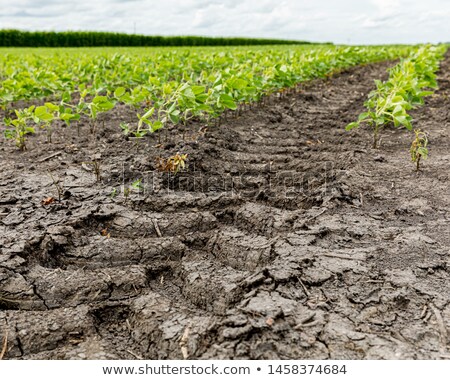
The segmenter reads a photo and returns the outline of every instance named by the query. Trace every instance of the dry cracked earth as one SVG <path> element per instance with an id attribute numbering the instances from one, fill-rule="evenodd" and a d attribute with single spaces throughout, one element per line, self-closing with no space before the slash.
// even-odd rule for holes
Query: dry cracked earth
<path id="1" fill-rule="evenodd" d="M 134 118 L 134 113 L 124 108 L 105 118 L 105 127 L 94 136 L 82 125 L 80 137 L 75 130 L 59 128 L 51 144 L 46 144 L 43 134 L 30 137 L 28 151 L 21 153 L 3 141 L 0 147 L 0 336 L 7 336 L 6 359 L 450 359 L 450 210 L 449 205 L 450 139 L 450 59 L 448 55 L 439 72 L 440 89 L 413 113 L 415 126 L 430 134 L 430 156 L 418 173 L 408 157 L 412 133 L 388 128 L 383 135 L 381 150 L 372 150 L 369 130 L 345 132 L 344 126 L 357 117 L 376 79 L 385 78 L 390 62 L 352 68 L 328 80 L 317 80 L 262 107 L 255 106 L 239 115 L 229 115 L 219 127 L 206 128 L 198 121 L 185 128 L 172 128 L 142 140 L 125 139 L 117 125 L 121 121 Z M 188 169 L 174 176 L 156 171 L 155 157 L 167 157 L 177 152 L 188 153 Z M 144 188 L 125 197 L 121 190 L 140 177 Z M 97 182 L 89 162 L 94 154 L 101 164 L 101 182 Z M 43 204 L 42 200 L 56 196 L 59 181 L 63 199 Z"/>

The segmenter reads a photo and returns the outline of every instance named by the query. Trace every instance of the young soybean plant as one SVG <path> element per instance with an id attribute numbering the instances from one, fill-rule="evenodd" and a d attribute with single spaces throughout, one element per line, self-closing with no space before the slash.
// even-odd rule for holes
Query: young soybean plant
<path id="1" fill-rule="evenodd" d="M 410 150 L 411 157 L 412 161 L 416 163 L 416 170 L 419 171 L 420 167 L 420 159 L 427 159 L 428 155 L 428 147 L 427 149 L 428 141 L 427 134 L 418 129 L 413 132 L 415 132 L 415 138 L 412 143 Z"/>
<path id="2" fill-rule="evenodd" d="M 43 106 L 38 106 L 34 111 L 33 118 L 36 124 L 40 125 L 40 127 L 46 130 L 47 134 L 47 142 L 50 143 L 52 142 L 52 132 L 53 134 L 52 124 L 55 119 L 55 114 L 59 109 L 59 107 L 50 103 L 47 103 Z"/>
<path id="3" fill-rule="evenodd" d="M 97 125 L 97 118 L 99 113 L 107 112 L 115 107 L 115 103 L 112 99 L 105 96 L 100 96 L 98 95 L 93 98 L 92 102 L 86 104 L 90 112 L 89 113 L 91 129 L 91 133 L 95 133 Z M 103 126 L 104 128 L 104 121 Z"/>
<path id="4" fill-rule="evenodd" d="M 360 114 L 357 121 L 349 124 L 346 128 L 347 131 L 356 128 L 365 123 L 371 127 L 373 131 L 373 148 L 379 148 L 380 134 L 383 128 L 391 122 L 396 127 L 403 126 L 412 131 L 411 117 L 407 112 L 412 108 L 412 104 L 408 101 L 409 93 L 412 92 L 412 87 L 417 86 L 417 81 L 415 80 L 414 69 L 409 61 L 404 61 L 393 68 L 390 73 L 390 77 L 387 82 L 375 81 L 377 88 L 369 94 L 369 98 L 364 104 L 369 111 Z M 414 94 L 419 90 L 415 87 Z"/>
<path id="5" fill-rule="evenodd" d="M 97 122 L 98 114 L 109 111 L 114 108 L 116 103 L 115 99 L 107 96 L 103 96 L 97 95 L 94 91 L 91 95 L 84 85 L 79 86 L 80 94 L 80 99 L 75 109 L 76 113 L 86 115 L 89 119 L 90 133 L 94 134 L 97 128 Z M 90 95 L 94 98 L 89 103 L 85 98 Z M 78 134 L 80 133 L 78 129 Z"/>
<path id="6" fill-rule="evenodd" d="M 56 105 L 52 103 L 47 102 L 44 106 L 39 106 L 34 109 L 33 119 L 35 123 L 45 129 L 47 133 L 47 142 L 50 143 L 52 142 L 52 136 L 53 130 L 52 126 L 55 121 L 60 120 L 69 126 L 71 121 L 75 120 L 79 120 L 80 116 L 79 114 L 74 114 L 70 108 L 67 108 L 62 105 Z"/>
<path id="7" fill-rule="evenodd" d="M 380 139 L 380 133 L 385 126 L 391 122 L 393 123 L 395 127 L 404 126 L 409 130 L 413 129 L 411 124 L 412 118 L 407 114 L 407 110 L 411 109 L 411 105 L 400 95 L 396 95 L 396 91 L 394 90 L 386 97 L 380 97 L 372 96 L 365 104 L 369 110 L 359 115 L 357 122 L 350 123 L 346 128 L 347 131 L 358 127 L 363 123 L 369 124 L 373 131 L 373 147 L 374 149 L 379 147 Z"/>
<path id="8" fill-rule="evenodd" d="M 29 121 L 33 120 L 33 112 L 36 106 L 29 106 L 31 107 L 20 110 L 15 110 L 16 119 L 5 118 L 4 121 L 7 127 L 4 133 L 6 139 L 13 139 L 17 147 L 22 151 L 26 151 L 26 135 L 29 134 L 35 133 L 35 129 L 29 125 Z"/>
<path id="9" fill-rule="evenodd" d="M 378 148 L 380 139 L 379 136 L 382 129 L 387 125 L 391 123 L 396 127 L 403 126 L 412 131 L 411 118 L 406 112 L 413 108 L 424 104 L 424 98 L 434 92 L 426 90 L 436 88 L 435 72 L 439 66 L 439 61 L 443 56 L 446 48 L 440 47 L 436 47 L 427 45 L 420 48 L 408 58 L 403 60 L 398 64 L 389 70 L 389 78 L 387 82 L 375 81 L 377 89 L 369 94 L 369 98 L 365 103 L 368 111 L 361 114 L 356 122 L 351 123 L 347 125 L 346 130 L 350 130 L 357 127 L 366 122 L 373 130 L 373 147 Z"/>

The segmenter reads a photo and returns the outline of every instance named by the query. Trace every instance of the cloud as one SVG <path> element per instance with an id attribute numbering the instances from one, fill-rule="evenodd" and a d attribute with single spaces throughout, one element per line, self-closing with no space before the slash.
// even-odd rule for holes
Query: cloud
<path id="1" fill-rule="evenodd" d="M 397 13 L 393 13 L 389 15 L 380 16 L 376 17 L 364 17 L 361 21 L 361 27 L 371 29 L 379 29 L 383 27 L 390 27 L 390 25 L 395 25 L 395 27 L 399 27 L 402 19 L 401 14 Z"/>
<path id="2" fill-rule="evenodd" d="M 106 30 L 132 33 L 136 26 L 136 32 L 144 34 L 175 35 L 196 34 L 218 36 L 240 36 L 285 38 L 323 42 L 330 41 L 337 43 L 403 43 L 450 41 L 447 24 L 450 17 L 450 2 L 446 0 L 428 0 L 424 2 L 405 0 L 253 0 L 101 0 L 0 0 L 0 19 L 2 28 L 17 28 L 31 30 Z"/>
<path id="3" fill-rule="evenodd" d="M 371 2 L 375 5 L 379 12 L 386 14 L 397 11 L 401 6 L 401 4 L 400 0 L 371 0 Z"/>

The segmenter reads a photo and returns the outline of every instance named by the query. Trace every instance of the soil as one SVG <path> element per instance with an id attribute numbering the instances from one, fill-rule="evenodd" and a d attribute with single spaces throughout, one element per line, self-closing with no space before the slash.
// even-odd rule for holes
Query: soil
<path id="1" fill-rule="evenodd" d="M 169 128 L 141 140 L 128 139 L 120 132 L 119 121 L 135 119 L 135 112 L 121 107 L 101 118 L 96 135 L 91 135 L 84 120 L 78 136 L 76 127 L 56 129 L 52 144 L 45 143 L 45 132 L 29 137 L 28 151 L 18 152 L 10 142 L 0 144 L 0 336 L 8 335 L 5 359 L 449 359 L 450 297 L 450 143 L 450 59 L 448 55 L 439 73 L 440 89 L 413 113 L 415 126 L 429 132 L 430 156 L 418 173 L 408 154 L 413 134 L 393 128 L 384 130 L 381 149 L 373 150 L 370 130 L 344 131 L 345 125 L 357 117 L 376 79 L 386 78 L 387 62 L 350 69 L 328 80 L 315 81 L 264 106 L 254 106 L 238 115 L 228 115 L 219 127 L 206 127 L 196 120 L 184 128 Z M 188 154 L 188 169 L 175 175 L 157 171 L 156 157 L 168 158 L 178 152 Z M 141 178 L 144 189 L 133 188 L 127 198 L 122 192 L 135 180 Z M 94 159 L 100 163 L 101 181 L 97 182 L 90 163 Z M 54 182 L 60 182 L 61 200 Z"/>

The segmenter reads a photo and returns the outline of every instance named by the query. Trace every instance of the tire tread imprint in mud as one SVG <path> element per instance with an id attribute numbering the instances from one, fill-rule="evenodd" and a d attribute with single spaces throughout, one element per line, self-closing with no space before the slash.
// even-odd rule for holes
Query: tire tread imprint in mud
<path id="1" fill-rule="evenodd" d="M 331 79 L 302 85 L 299 93 L 272 100 L 265 108 L 254 107 L 239 117 L 228 116 L 221 126 L 198 135 L 201 123 L 161 132 L 162 147 L 157 147 L 157 136 L 141 141 L 126 141 L 118 131 L 118 122 L 134 116 L 124 107 L 105 117 L 106 129 L 93 139 L 66 129 L 56 133 L 53 145 L 44 144 L 40 137 L 30 137 L 30 151 L 19 153 L 9 146 L 1 146 L 0 212 L 0 336 L 8 330 L 8 349 L 4 359 L 182 359 L 184 354 L 193 359 L 310 359 L 448 358 L 450 313 L 449 234 L 449 130 L 450 60 L 446 59 L 439 74 L 440 89 L 413 113 L 415 126 L 430 132 L 430 157 L 417 174 L 407 154 L 411 135 L 401 130 L 385 130 L 380 151 L 371 150 L 369 131 L 344 132 L 344 126 L 358 115 L 375 79 L 386 78 L 386 70 L 393 62 L 353 68 Z M 188 153 L 188 170 L 174 177 L 156 172 L 154 158 L 179 152 Z M 128 200 L 110 197 L 111 190 L 144 174 L 147 195 L 133 193 Z M 63 180 L 67 195 L 63 201 L 42 207 L 41 200 L 54 193 L 48 169 Z M 94 176 L 80 165 L 93 153 L 101 153 L 103 184 L 96 184 Z M 61 150 L 59 157 L 39 164 L 37 159 Z"/>

